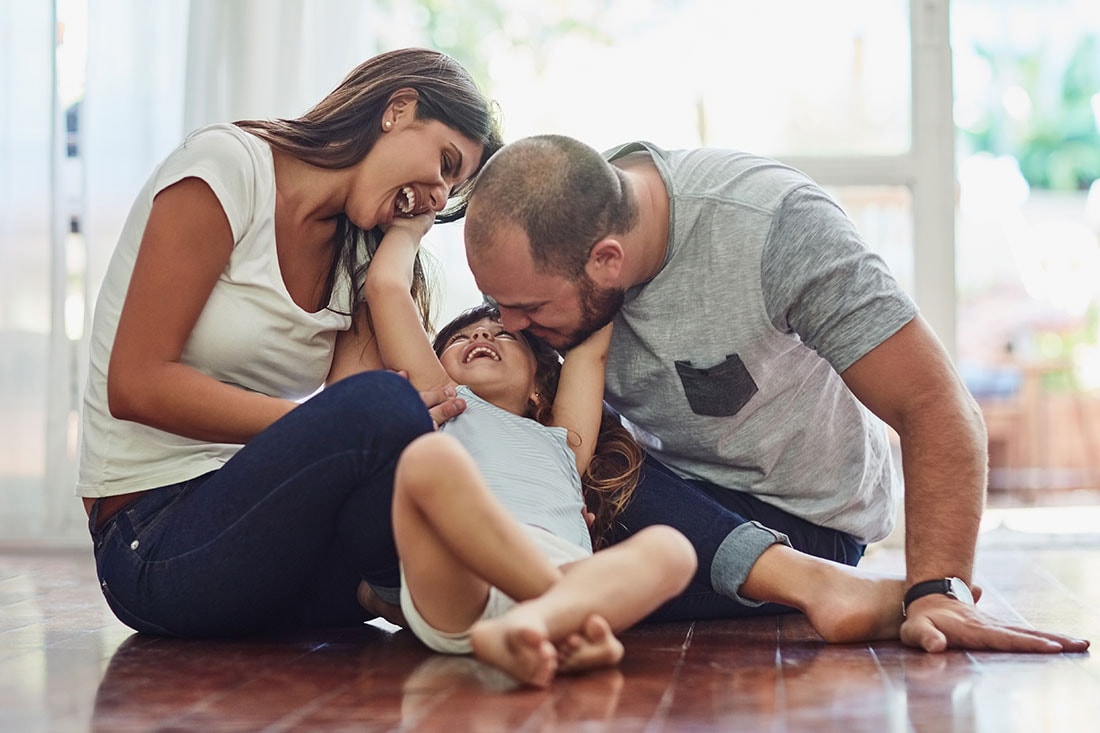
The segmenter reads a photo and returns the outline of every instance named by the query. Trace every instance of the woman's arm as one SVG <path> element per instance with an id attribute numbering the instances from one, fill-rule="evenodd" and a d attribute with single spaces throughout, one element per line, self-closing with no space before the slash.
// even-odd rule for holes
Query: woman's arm
<path id="1" fill-rule="evenodd" d="M 227 385 L 179 362 L 183 348 L 230 256 L 234 241 L 227 217 L 211 188 L 199 178 L 186 178 L 160 192 L 154 200 L 119 321 L 107 375 L 108 404 L 112 415 L 190 438 L 213 442 L 244 443 L 296 406 L 292 401 L 275 398 Z"/>
<path id="2" fill-rule="evenodd" d="M 553 409 L 553 425 L 567 428 L 570 434 L 569 444 L 575 453 L 578 471 L 583 476 L 594 453 L 603 412 L 603 395 L 606 363 L 613 325 L 609 324 L 569 351 L 565 356 Z"/>
<path id="3" fill-rule="evenodd" d="M 403 371 L 418 390 L 424 391 L 454 385 L 435 355 L 411 294 L 413 266 L 421 238 L 431 225 L 431 219 L 427 214 L 409 219 L 397 220 L 386 233 L 367 270 L 364 293 L 371 315 L 379 352 L 386 368 Z"/>

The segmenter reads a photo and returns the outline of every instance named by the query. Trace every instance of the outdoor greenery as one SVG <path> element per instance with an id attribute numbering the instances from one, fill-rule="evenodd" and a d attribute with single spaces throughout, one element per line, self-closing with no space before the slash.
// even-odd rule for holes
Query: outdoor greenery
<path id="1" fill-rule="evenodd" d="M 611 38 L 600 30 L 608 26 L 608 14 L 620 3 L 615 0 L 590 0 L 582 4 L 558 0 L 546 0 L 541 3 L 510 3 L 505 0 L 468 0 L 458 3 L 447 0 L 415 0 L 413 4 L 420 10 L 415 14 L 423 25 L 425 43 L 452 56 L 464 65 L 482 86 L 489 87 L 490 75 L 485 43 L 490 38 L 505 45 L 522 46 L 542 63 L 551 63 L 550 49 L 553 43 L 571 34 L 610 43 Z M 387 8 L 397 5 L 400 0 L 379 0 L 380 7 Z M 408 6 L 408 0 L 401 0 L 402 5 Z"/>
<path id="2" fill-rule="evenodd" d="M 1086 190 L 1100 175 L 1100 122 L 1096 119 L 1100 108 L 1100 37 L 1086 34 L 1060 65 L 1054 48 L 1025 53 L 979 48 L 978 53 L 988 61 L 992 76 L 984 117 L 979 124 L 960 131 L 963 141 L 973 150 L 1015 156 L 1026 179 L 1033 188 L 1059 190 Z M 1031 103 L 1027 115 L 1015 117 L 1005 113 L 1003 95 L 1010 88 L 1023 89 Z"/>

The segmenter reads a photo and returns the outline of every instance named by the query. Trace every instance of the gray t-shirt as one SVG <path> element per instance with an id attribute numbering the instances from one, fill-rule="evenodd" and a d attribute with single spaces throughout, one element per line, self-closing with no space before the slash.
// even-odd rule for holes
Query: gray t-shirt
<path id="1" fill-rule="evenodd" d="M 852 395 L 838 375 L 916 316 L 917 310 L 878 256 L 871 252 L 843 211 L 804 174 L 771 160 L 736 151 L 709 149 L 664 151 L 647 143 L 631 143 L 605 153 L 609 161 L 635 151 L 648 151 L 659 170 L 670 196 L 670 227 L 666 260 L 652 280 L 630 291 L 616 320 L 608 364 L 606 398 L 650 452 L 681 475 L 748 492 L 812 523 L 848 532 L 864 543 L 882 539 L 893 527 L 900 493 L 885 426 Z"/>

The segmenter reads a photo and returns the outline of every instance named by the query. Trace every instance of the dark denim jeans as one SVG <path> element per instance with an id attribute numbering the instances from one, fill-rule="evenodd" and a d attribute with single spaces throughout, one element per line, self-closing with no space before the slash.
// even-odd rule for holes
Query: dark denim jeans
<path id="1" fill-rule="evenodd" d="M 360 578 L 384 587 L 400 585 L 390 515 L 395 461 L 409 441 L 433 429 L 431 419 L 417 392 L 404 378 L 381 370 L 355 376 L 334 384 L 292 411 L 247 444 L 221 469 L 182 483 L 155 489 L 120 511 L 92 533 L 99 578 L 106 600 L 119 619 L 138 631 L 175 636 L 223 636 L 359 623 L 369 618 L 355 598 Z M 98 509 L 93 509 L 89 527 L 96 526 Z"/>
<path id="2" fill-rule="evenodd" d="M 681 479 L 655 458 L 647 456 L 640 482 L 613 532 L 612 541 L 619 541 L 648 525 L 667 524 L 680 530 L 690 539 L 697 553 L 699 562 L 697 573 L 683 593 L 654 612 L 647 620 L 656 621 L 726 618 L 766 615 L 793 611 L 789 607 L 773 604 L 747 606 L 715 591 L 711 581 L 711 563 L 720 545 L 735 528 L 749 521 L 754 521 L 788 536 L 791 545 L 799 551 L 854 566 L 861 558 L 866 547 L 847 533 L 818 526 L 774 507 L 747 493 L 725 488 L 703 481 Z"/>

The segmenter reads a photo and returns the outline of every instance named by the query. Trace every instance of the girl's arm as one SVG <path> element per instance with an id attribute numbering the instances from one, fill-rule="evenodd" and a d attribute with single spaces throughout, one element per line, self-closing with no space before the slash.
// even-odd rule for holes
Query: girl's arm
<path id="1" fill-rule="evenodd" d="M 227 265 L 234 243 L 229 221 L 211 188 L 199 178 L 186 178 L 160 192 L 154 199 L 118 324 L 107 375 L 108 404 L 112 415 L 187 437 L 210 442 L 244 443 L 295 407 L 296 403 L 230 386 L 179 362 L 183 348 L 219 277 Z"/>
<path id="2" fill-rule="evenodd" d="M 420 391 L 431 390 L 454 385 L 435 355 L 411 294 L 413 266 L 422 236 L 430 227 L 433 219 L 426 214 L 408 219 L 395 220 L 384 236 L 367 270 L 364 293 L 370 311 L 379 352 L 386 368 L 404 371 L 414 386 Z"/>
<path id="3" fill-rule="evenodd" d="M 602 417 L 605 370 L 611 335 L 612 325 L 608 325 L 565 354 L 553 410 L 553 425 L 567 428 L 569 432 L 569 443 L 575 454 L 578 471 L 583 476 L 594 453 Z"/>
<path id="4" fill-rule="evenodd" d="M 367 317 L 367 308 L 365 304 L 360 306 L 354 315 L 355 327 L 337 334 L 332 364 L 326 380 L 326 386 L 354 374 L 369 370 L 384 369 L 383 364 L 378 348 L 377 340 L 373 336 L 372 329 Z"/>

